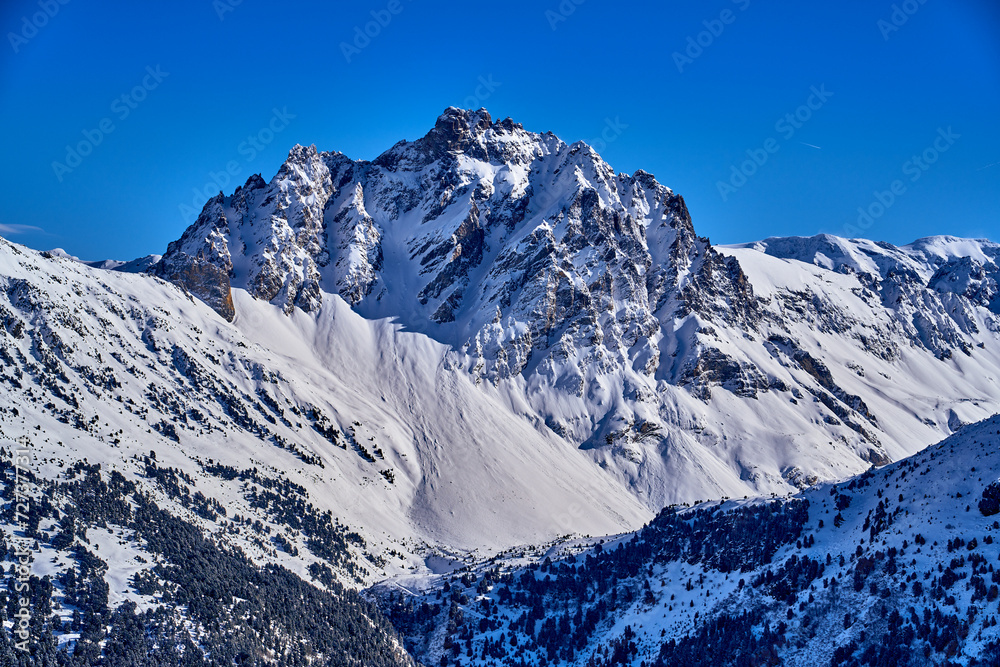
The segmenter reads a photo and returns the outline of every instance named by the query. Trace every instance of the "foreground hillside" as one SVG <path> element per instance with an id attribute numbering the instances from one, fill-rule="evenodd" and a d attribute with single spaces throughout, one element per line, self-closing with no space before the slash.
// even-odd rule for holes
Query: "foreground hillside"
<path id="1" fill-rule="evenodd" d="M 221 502 L 190 490 L 191 477 L 171 468 L 159 468 L 153 455 L 136 462 L 158 486 L 138 484 L 98 464 L 77 463 L 42 477 L 26 469 L 16 470 L 10 461 L 33 460 L 31 439 L 23 438 L 11 449 L 0 449 L 0 480 L 4 501 L 0 563 L 11 573 L 0 596 L 4 632 L 0 634 L 0 663 L 7 665 L 52 665 L 137 667 L 191 665 L 336 665 L 413 666 L 392 627 L 372 605 L 334 580 L 329 565 L 318 563 L 311 572 L 318 583 L 312 583 L 278 563 L 256 564 L 229 538 L 260 522 L 228 513 Z M 287 512 L 299 511 L 303 501 L 300 488 L 270 486 L 251 470 L 238 474 L 265 508 Z M 332 563 L 353 565 L 346 545 L 356 537 L 319 518 L 311 547 Z M 218 533 L 207 531 L 194 515 L 218 525 Z M 173 507 L 168 498 L 178 499 L 183 508 Z M 316 518 L 304 513 L 304 524 Z"/>
<path id="2" fill-rule="evenodd" d="M 428 581 L 411 578 L 387 582 L 376 590 L 394 623 L 406 636 L 406 643 L 426 665 L 675 665 L 717 667 L 728 665 L 955 665 L 996 664 L 1000 657 L 1000 593 L 1000 416 L 974 425 L 908 459 L 832 484 L 823 484 L 789 498 L 713 503 L 667 508 L 639 532 L 588 542 L 562 543 L 546 549 L 506 554 Z"/>

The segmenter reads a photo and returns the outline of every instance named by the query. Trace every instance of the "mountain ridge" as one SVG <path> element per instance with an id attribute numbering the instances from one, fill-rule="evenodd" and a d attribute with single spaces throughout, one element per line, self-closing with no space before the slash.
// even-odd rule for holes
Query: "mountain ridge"
<path id="1" fill-rule="evenodd" d="M 494 121 L 487 112 L 449 108 L 420 140 L 399 142 L 371 162 L 297 145 L 270 183 L 255 174 L 232 194 L 210 198 L 197 221 L 148 270 L 201 299 L 245 333 L 278 325 L 257 306 L 239 311 L 239 303 L 270 304 L 291 317 L 323 322 L 345 314 L 336 299 L 367 322 L 387 322 L 439 344 L 426 363 L 470 379 L 506 407 L 492 408 L 532 423 L 542 439 L 573 448 L 650 509 L 698 497 L 768 492 L 857 472 L 872 464 L 895 460 L 996 409 L 1000 351 L 995 244 L 938 237 L 898 249 L 888 244 L 829 237 L 773 239 L 737 246 L 715 246 L 697 234 L 684 199 L 643 171 L 619 175 L 586 144 L 528 131 L 510 119 Z M 397 419 L 411 421 L 410 408 L 400 403 Z M 942 385 L 939 396 L 913 387 Z"/>
<path id="2" fill-rule="evenodd" d="M 212 197 L 197 220 L 143 276 L 142 262 L 108 272 L 4 246 L 5 309 L 19 337 L 6 340 L 15 366 L 28 375 L 40 361 L 100 395 L 87 361 L 68 350 L 91 349 L 86 335 L 103 337 L 101 319 L 67 327 L 61 302 L 92 312 L 86 294 L 100 295 L 104 321 L 121 321 L 113 346 L 120 359 L 146 358 L 145 380 L 103 352 L 102 373 L 126 379 L 135 400 L 152 392 L 158 397 L 130 430 L 195 450 L 219 446 L 183 406 L 200 402 L 220 409 L 196 412 L 248 451 L 279 447 L 294 465 L 326 464 L 315 489 L 349 503 L 345 490 L 328 487 L 338 475 L 362 485 L 382 478 L 367 508 L 343 512 L 348 525 L 384 520 L 390 540 L 413 539 L 438 547 L 498 548 L 558 534 L 629 528 L 665 505 L 700 498 L 782 493 L 896 460 L 1000 409 L 1000 319 L 995 311 L 997 244 L 937 237 L 905 247 L 825 236 L 716 247 L 696 232 L 684 199 L 646 173 L 616 174 L 593 149 L 477 112 L 448 109 L 425 138 L 397 144 L 370 163 L 298 145 L 270 183 L 255 175 L 232 194 Z M 89 420 L 79 406 L 61 399 L 42 411 L 50 418 Z M 346 439 L 357 421 L 371 426 L 384 460 L 358 439 Z M 488 515 L 504 526 L 496 536 L 462 531 Z M 557 516 L 517 524 L 510 516 L 551 505 Z M 121 406 L 103 396 L 91 409 L 114 418 Z M 556 489 L 539 486 L 538 470 L 565 476 Z M 9 397 L 19 407 L 34 403 L 22 383 Z M 49 354 L 52 343 L 56 331 L 67 352 Z M 216 314 L 189 305 L 194 296 Z M 183 334 L 188 325 L 213 336 Z M 146 311 L 116 304 L 149 303 Z"/>
<path id="3" fill-rule="evenodd" d="M 714 499 L 816 496 L 834 480 L 869 480 L 944 437 L 988 431 L 970 425 L 1000 412 L 999 245 L 941 236 L 902 246 L 822 235 L 717 247 L 698 235 L 684 199 L 644 172 L 617 175 L 592 149 L 473 112 L 449 111 L 425 139 L 397 144 L 374 163 L 298 145 L 270 183 L 255 176 L 229 196 L 220 193 L 160 259 L 85 263 L 60 252 L 39 253 L 0 239 L 0 437 L 29 451 L 32 522 L 17 534 L 30 545 L 37 618 L 39 635 L 95 656 L 106 635 L 140 627 L 162 645 L 193 652 L 177 628 L 197 627 L 213 650 L 257 655 L 288 650 L 288 631 L 320 658 L 332 644 L 309 620 L 318 615 L 369 627 L 382 664 L 411 664 L 398 635 L 353 592 L 387 580 L 392 588 L 503 558 L 522 545 L 590 545 L 594 535 L 621 535 L 650 523 L 682 535 L 684 520 L 662 508 Z M 612 663 L 640 643 L 648 664 L 706 653 L 700 641 L 728 623 L 737 641 L 766 639 L 768 654 L 804 661 L 813 625 L 786 623 L 797 643 L 784 645 L 768 619 L 781 609 L 783 580 L 820 560 L 767 561 L 753 546 L 758 571 L 748 593 L 752 617 L 699 608 L 669 643 L 618 623 L 596 635 L 614 644 L 593 659 Z M 284 582 L 303 605 L 276 591 L 268 597 L 294 609 L 290 628 L 258 632 L 249 644 L 206 628 L 218 616 L 240 636 L 242 604 L 254 618 L 273 614 L 272 601 L 245 595 L 264 578 Z M 952 650 L 943 638 L 972 626 L 938 605 L 930 619 L 910 628 L 938 653 Z M 782 505 L 773 526 L 748 499 L 745 521 L 777 536 L 775 525 L 806 525 L 797 504 Z M 490 618 L 481 629 L 449 640 L 475 652 L 500 653 Z M 879 649 L 861 632 L 849 635 L 833 657 L 846 664 Z M 445 623 L 412 653 L 438 661 L 448 651 Z M 228 572 L 178 568 L 185 544 Z M 210 581 L 234 607 L 211 609 L 182 603 L 205 600 L 201 581 Z M 511 632 L 561 651 L 519 615 Z M 386 608 L 405 638 L 412 619 L 391 600 Z M 878 605 L 884 589 L 863 594 L 853 602 Z M 163 543 L 149 521 L 183 538 Z M 862 553 L 865 572 L 886 559 Z M 699 514 L 715 531 L 729 519 Z M 975 631 L 989 640 L 992 630 L 987 616 Z M 473 613 L 455 598 L 448 613 Z M 823 617 L 824 632 L 836 630 L 837 618 Z M 732 561 L 723 545 L 712 562 Z"/>

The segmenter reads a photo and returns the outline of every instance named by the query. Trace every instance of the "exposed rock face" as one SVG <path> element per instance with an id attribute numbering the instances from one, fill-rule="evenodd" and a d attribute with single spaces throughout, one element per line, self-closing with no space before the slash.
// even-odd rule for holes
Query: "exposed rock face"
<path id="1" fill-rule="evenodd" d="M 181 257 L 158 263 L 156 272 L 160 277 L 182 286 L 209 305 L 228 321 L 232 321 L 236 315 L 230 285 L 230 276 L 225 270 L 217 265 L 197 257 Z"/>
<path id="2" fill-rule="evenodd" d="M 321 305 L 321 291 L 337 293 L 365 314 L 395 316 L 422 330 L 430 323 L 451 325 L 437 334 L 478 359 L 477 372 L 494 383 L 537 367 L 556 383 L 587 374 L 587 366 L 608 369 L 631 363 L 629 349 L 641 348 L 639 373 L 654 375 L 660 352 L 652 337 L 661 329 L 660 316 L 683 317 L 697 312 L 755 327 L 759 314 L 753 291 L 735 260 L 718 255 L 694 230 L 684 201 L 645 172 L 618 175 L 586 144 L 567 145 L 552 135 L 530 133 L 509 119 L 494 123 L 486 111 L 471 112 L 448 108 L 425 138 L 399 144 L 372 162 L 352 162 L 342 155 L 296 146 L 269 185 L 256 175 L 230 197 L 216 196 L 153 270 L 206 301 L 229 320 L 233 318 L 229 289 L 236 286 L 285 308 L 312 311 Z"/>
<path id="3" fill-rule="evenodd" d="M 769 391 L 770 384 L 767 378 L 753 365 L 737 361 L 715 348 L 708 348 L 695 357 L 680 378 L 680 385 L 685 386 L 690 385 L 694 394 L 704 400 L 711 396 L 710 386 L 717 385 L 739 396 L 749 398 L 757 398 L 759 392 Z"/>
<path id="4" fill-rule="evenodd" d="M 235 315 L 231 292 L 232 258 L 229 251 L 228 238 L 230 230 L 224 207 L 225 198 L 221 193 L 209 201 L 196 221 L 179 240 L 171 243 L 162 259 L 149 269 L 154 274 L 181 286 L 208 304 L 227 320 L 232 321 Z"/>

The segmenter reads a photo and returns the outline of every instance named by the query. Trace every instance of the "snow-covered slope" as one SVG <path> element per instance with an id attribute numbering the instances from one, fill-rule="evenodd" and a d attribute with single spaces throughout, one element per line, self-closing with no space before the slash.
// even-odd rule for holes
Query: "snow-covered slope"
<path id="1" fill-rule="evenodd" d="M 807 263 L 838 273 L 855 276 L 863 286 L 896 316 L 897 337 L 931 350 L 944 359 L 957 350 L 969 353 L 977 335 L 982 333 L 974 311 L 979 307 L 995 314 L 1000 312 L 1000 288 L 997 281 L 1000 276 L 1000 245 L 986 240 L 974 240 L 943 236 L 925 238 L 903 247 L 863 240 L 848 240 L 826 235 L 813 237 L 769 239 L 744 246 L 775 257 Z M 992 333 L 996 330 L 995 320 L 989 319 Z"/>
<path id="2" fill-rule="evenodd" d="M 409 556 L 423 544 L 461 549 L 490 548 L 572 532 L 602 532 L 643 521 L 650 513 L 639 501 L 569 444 L 526 416 L 515 416 L 507 396 L 445 366 L 446 347 L 387 320 L 368 321 L 350 310 L 338 295 L 326 295 L 318 313 L 284 315 L 278 308 L 235 290 L 239 313 L 233 324 L 165 282 L 146 276 L 94 270 L 68 259 L 49 258 L 0 240 L 0 322 L 0 372 L 5 389 L 0 398 L 0 427 L 8 437 L 43 434 L 35 453 L 39 460 L 91 460 L 134 476 L 137 466 L 129 457 L 156 449 L 160 461 L 195 475 L 206 460 L 243 469 L 249 462 L 305 487 L 314 504 L 372 540 L 375 554 L 407 540 Z M 250 512 L 234 488 L 217 491 L 209 479 L 203 491 L 238 511 Z M 567 510 L 579 507 L 571 517 L 541 508 Z"/>
<path id="3" fill-rule="evenodd" d="M 557 536 L 633 528 L 666 504 L 699 499 L 787 492 L 906 456 L 1000 407 L 1000 336 L 996 281 L 996 243 L 935 237 L 905 248 L 829 237 L 774 239 L 739 247 L 716 248 L 696 234 L 683 200 L 647 173 L 617 174 L 589 147 L 452 107 L 421 140 L 400 143 L 370 163 L 297 145 L 269 184 L 256 175 L 229 197 L 220 193 L 158 262 L 153 256 L 106 273 L 66 259 L 3 246 L 6 318 L 13 323 L 3 341 L 19 369 L 43 362 L 32 381 L 52 383 L 61 374 L 80 386 L 79 395 L 34 403 L 26 383 L 3 399 L 70 421 L 52 428 L 57 436 L 94 418 L 121 430 L 123 439 L 164 438 L 186 459 L 224 449 L 270 462 L 259 450 L 300 461 L 301 480 L 344 521 L 394 540 L 410 539 L 457 548 L 498 548 Z M 97 372 L 123 385 L 123 400 L 147 401 L 145 417 L 122 413 L 114 391 L 93 392 Z M 147 265 L 150 273 L 176 283 L 196 300 L 147 275 L 126 275 Z M 323 435 L 335 431 L 355 443 L 345 452 Z M 215 426 L 208 430 L 190 415 L 193 409 Z"/>
<path id="4" fill-rule="evenodd" d="M 668 508 L 640 532 L 596 541 L 564 543 L 529 554 L 515 554 L 469 566 L 445 576 L 421 580 L 412 577 L 383 584 L 377 592 L 417 657 L 427 664 L 513 665 L 560 661 L 572 665 L 685 665 L 689 667 L 757 664 L 782 665 L 860 665 L 995 664 L 1000 655 L 1000 629 L 997 625 L 1000 543 L 1000 416 L 973 425 L 908 459 L 834 484 L 823 484 L 788 499 L 727 502 Z"/>

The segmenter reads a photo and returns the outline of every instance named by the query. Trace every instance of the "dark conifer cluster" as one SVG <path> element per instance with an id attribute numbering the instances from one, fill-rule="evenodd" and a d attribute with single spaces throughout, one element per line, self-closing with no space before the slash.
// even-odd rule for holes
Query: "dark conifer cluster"
<path id="1" fill-rule="evenodd" d="M 28 476 L 36 495 L 29 504 L 26 535 L 36 542 L 30 547 L 33 559 L 56 551 L 71 564 L 54 576 L 30 577 L 28 595 L 31 618 L 30 652 L 18 651 L 9 632 L 0 632 L 0 664 L 14 666 L 117 667 L 239 665 L 370 665 L 374 667 L 412 665 L 393 629 L 374 605 L 339 583 L 329 566 L 318 565 L 315 574 L 325 588 L 310 584 L 279 564 L 257 565 L 243 553 L 189 521 L 158 506 L 152 497 L 115 470 L 106 475 L 99 465 L 82 462 L 69 467 L 57 481 Z M 353 559 L 345 550 L 351 535 L 303 501 L 294 489 L 250 472 L 215 468 L 216 474 L 242 476 L 259 484 L 263 508 L 288 518 L 294 514 L 302 530 L 310 535 L 310 545 L 341 565 Z M 131 578 L 131 590 L 153 601 L 142 609 L 130 599 L 112 609 L 109 604 L 108 566 L 88 537 L 88 530 L 108 529 L 131 538 L 156 560 Z M 143 458 L 145 474 L 166 495 L 204 518 L 217 519 L 226 514 L 220 502 L 190 492 L 191 477 L 181 471 L 158 465 L 154 457 Z M 9 575 L 0 597 L 1 620 L 14 618 L 22 592 L 14 592 L 15 579 Z M 12 474 L 8 452 L 1 452 L 5 520 L 11 521 Z M 0 540 L 4 560 L 12 560 L 14 545 Z"/>

